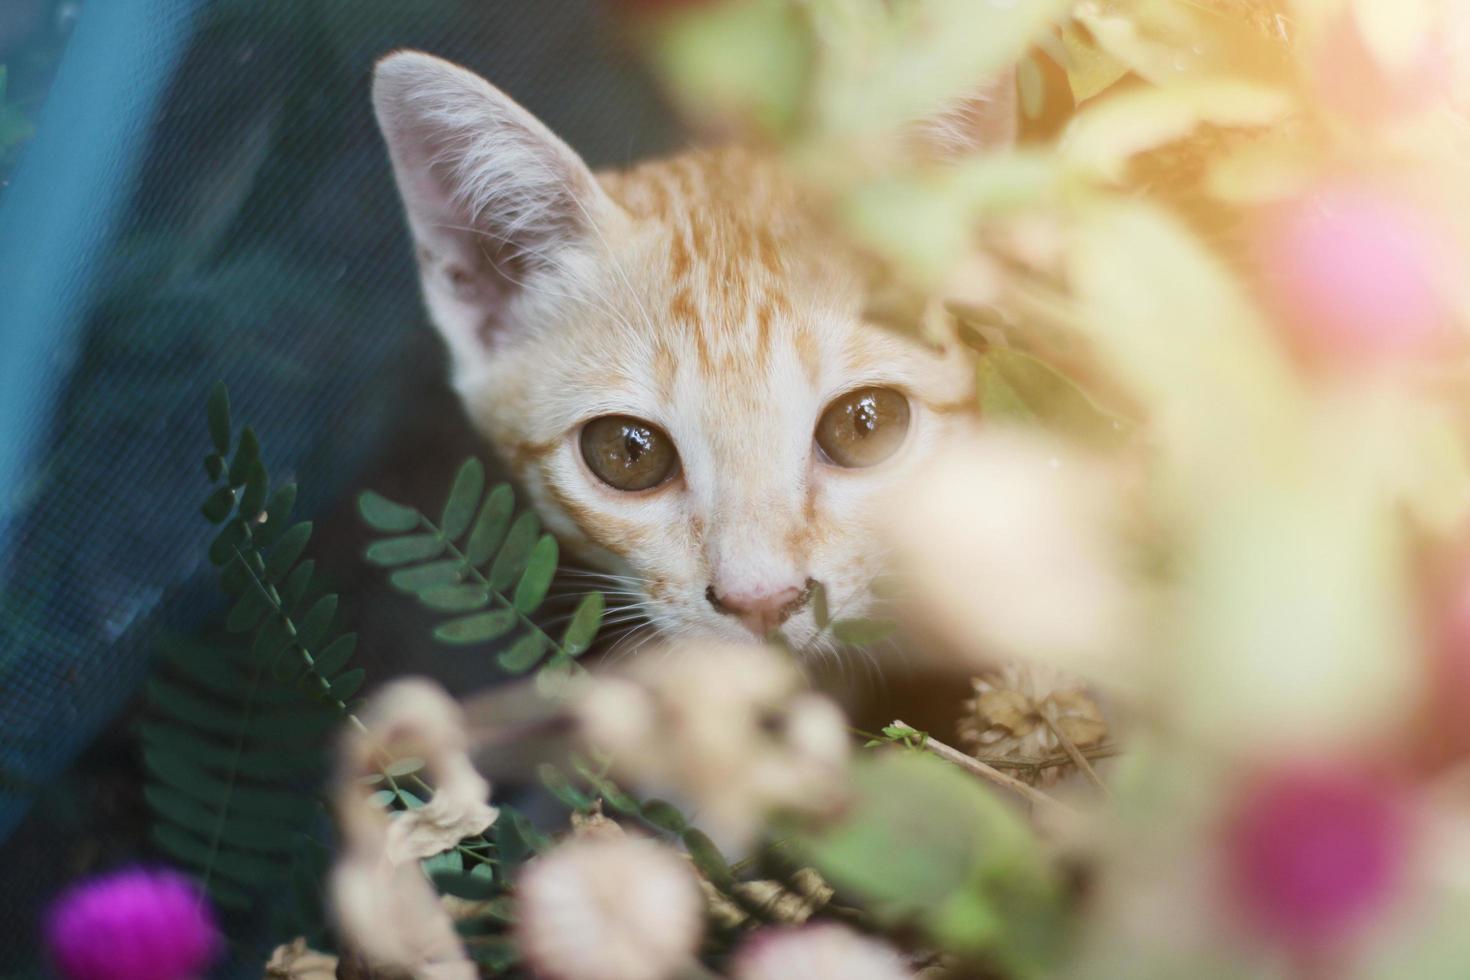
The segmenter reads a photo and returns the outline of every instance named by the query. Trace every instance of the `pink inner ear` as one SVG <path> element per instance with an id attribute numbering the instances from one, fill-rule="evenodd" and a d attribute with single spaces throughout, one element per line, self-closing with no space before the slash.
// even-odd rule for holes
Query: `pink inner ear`
<path id="1" fill-rule="evenodd" d="M 591 225 L 612 207 L 579 157 L 527 111 L 474 73 L 423 53 L 401 52 L 379 62 L 372 96 L 416 242 L 428 304 L 435 322 L 459 360 L 481 356 L 491 332 L 503 325 L 509 300 L 530 280 L 555 271 L 569 251 L 587 243 Z"/>

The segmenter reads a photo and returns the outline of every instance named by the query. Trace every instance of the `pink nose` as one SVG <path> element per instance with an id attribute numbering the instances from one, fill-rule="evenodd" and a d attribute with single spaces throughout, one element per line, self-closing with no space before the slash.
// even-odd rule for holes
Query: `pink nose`
<path id="1" fill-rule="evenodd" d="M 737 617 L 748 628 L 758 636 L 763 637 L 779 626 L 799 608 L 806 589 L 799 587 L 791 586 L 773 591 L 718 592 L 713 586 L 707 592 L 707 596 L 712 604 L 721 611 Z"/>

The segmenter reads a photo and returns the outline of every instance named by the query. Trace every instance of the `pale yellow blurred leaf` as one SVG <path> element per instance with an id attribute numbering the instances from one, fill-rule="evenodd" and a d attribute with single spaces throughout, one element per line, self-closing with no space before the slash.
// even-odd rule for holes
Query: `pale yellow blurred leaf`
<path id="1" fill-rule="evenodd" d="M 1114 96 L 1078 113 L 1062 136 L 1058 150 L 1066 164 L 1079 171 L 1107 181 L 1121 181 L 1126 175 L 1128 163 L 1137 154 L 1182 139 L 1203 123 L 1240 126 L 1261 126 L 1280 121 L 1292 109 L 1292 100 L 1283 90 L 1254 83 L 1228 79 L 1213 79 L 1182 83 L 1166 88 L 1141 88 Z"/>

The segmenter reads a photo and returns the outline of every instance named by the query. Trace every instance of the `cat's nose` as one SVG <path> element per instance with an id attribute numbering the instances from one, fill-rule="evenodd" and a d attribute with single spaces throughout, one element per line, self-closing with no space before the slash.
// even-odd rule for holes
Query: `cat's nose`
<path id="1" fill-rule="evenodd" d="M 795 613 L 809 600 L 814 583 L 809 579 L 804 585 L 727 592 L 718 590 L 712 585 L 706 590 L 706 597 L 714 607 L 723 613 L 737 617 L 749 629 L 759 637 L 764 637 Z"/>

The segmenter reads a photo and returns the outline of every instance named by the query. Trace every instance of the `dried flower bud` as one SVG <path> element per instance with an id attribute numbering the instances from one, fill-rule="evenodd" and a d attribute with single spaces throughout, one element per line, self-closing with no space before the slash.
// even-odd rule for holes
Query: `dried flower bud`
<path id="1" fill-rule="evenodd" d="M 290 943 L 279 946 L 274 950 L 265 967 L 265 977 L 269 980 L 337 980 L 338 957 L 316 951 L 308 947 L 305 938 L 299 937 Z"/>
<path id="2" fill-rule="evenodd" d="M 868 980 L 911 980 L 913 975 L 897 952 L 880 942 L 860 935 L 834 922 L 796 929 L 764 929 L 754 933 L 733 956 L 730 974 L 733 980 Z"/>
<path id="3" fill-rule="evenodd" d="M 734 645 L 698 644 L 646 652 L 620 675 L 598 678 L 578 706 L 590 742 L 613 755 L 618 771 L 653 794 L 687 798 L 699 811 L 701 826 L 720 842 L 739 847 L 749 840 L 772 809 L 823 810 L 837 800 L 841 792 L 850 746 L 842 715 L 828 700 L 806 690 L 800 672 L 786 659 L 770 649 Z"/>
<path id="4" fill-rule="evenodd" d="M 53 903 L 48 913 L 44 931 L 47 949 L 58 971 L 70 980 L 182 980 L 201 975 L 220 949 L 220 939 L 210 907 L 191 880 L 170 870 L 135 869 L 90 879 L 72 887 Z"/>
<path id="5" fill-rule="evenodd" d="M 964 703 L 967 714 L 959 723 L 960 740 L 978 757 L 1036 764 L 1055 760 L 1066 755 L 1052 723 L 1079 749 L 1099 745 L 1109 732 L 1101 707 L 1079 679 L 1042 663 L 1012 662 L 971 679 L 976 696 Z M 1020 769 L 1015 775 L 1034 785 L 1052 785 L 1071 769 L 1068 763 Z"/>
<path id="6" fill-rule="evenodd" d="M 435 791 L 421 808 L 394 814 L 388 836 L 388 858 L 395 863 L 433 856 L 490 827 L 499 812 L 487 803 L 490 787 L 469 760 L 462 713 L 458 705 L 439 689 L 422 681 L 406 680 L 386 686 L 363 711 L 362 720 L 368 735 L 353 738 L 348 749 L 349 763 L 359 776 L 375 772 L 388 759 L 420 757 Z"/>
<path id="7" fill-rule="evenodd" d="M 453 847 L 463 836 L 481 831 L 494 820 L 497 811 L 485 803 L 489 788 L 468 763 L 459 707 L 439 689 L 424 681 L 404 680 L 385 687 L 363 714 L 365 731 L 351 731 L 345 739 L 335 793 L 342 851 L 328 881 L 332 912 L 344 943 L 375 967 L 405 972 L 417 980 L 474 980 L 478 972 L 467 956 L 450 918 L 418 864 L 418 858 Z M 424 757 L 429 774 L 439 782 L 434 794 L 420 810 L 390 815 L 371 801 L 361 777 L 376 770 L 386 752 Z"/>
<path id="8" fill-rule="evenodd" d="M 528 863 L 517 882 L 517 932 L 520 949 L 538 975 L 553 980 L 663 980 L 689 961 L 700 941 L 703 926 L 701 894 L 694 871 L 680 855 L 652 841 L 628 837 L 621 839 L 575 839 Z"/>

